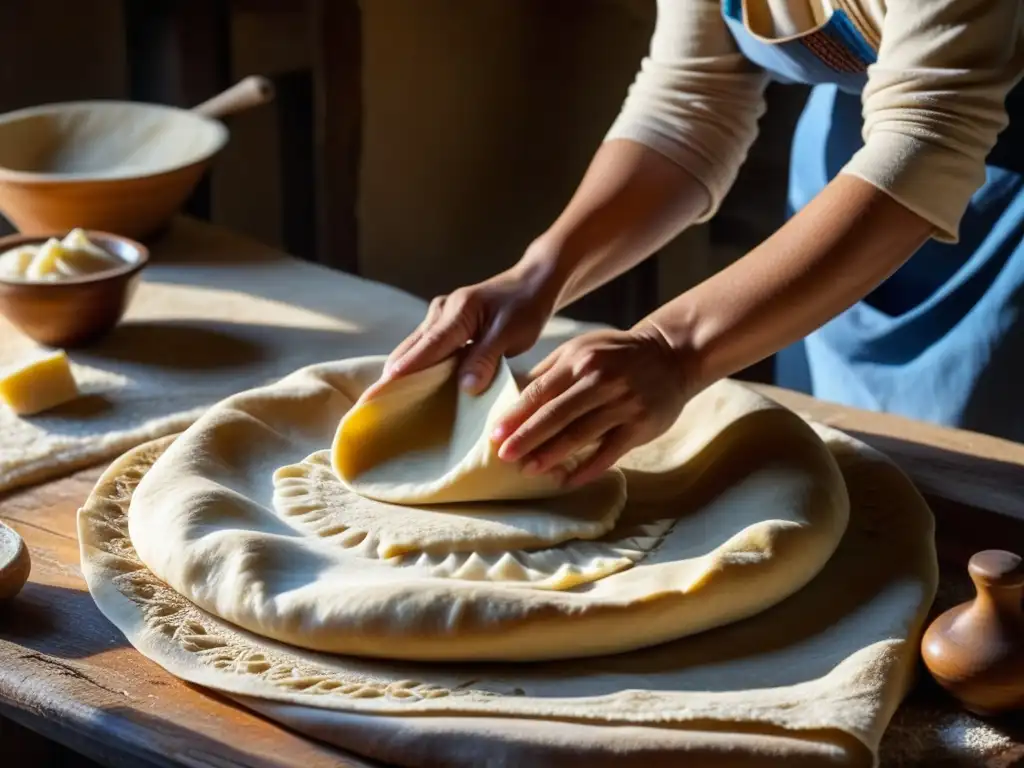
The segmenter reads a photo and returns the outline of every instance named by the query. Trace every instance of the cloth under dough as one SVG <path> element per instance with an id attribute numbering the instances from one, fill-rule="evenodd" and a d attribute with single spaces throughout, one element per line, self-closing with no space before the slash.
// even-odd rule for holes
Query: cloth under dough
<path id="1" fill-rule="evenodd" d="M 658 502 L 627 502 L 614 528 L 596 540 L 573 540 L 541 549 L 496 551 L 466 552 L 412 553 L 382 559 L 379 542 L 388 532 L 389 506 L 378 506 L 379 525 L 363 513 L 361 534 L 353 536 L 344 513 L 352 491 L 322 475 L 297 504 L 273 486 L 281 468 L 308 459 L 331 443 L 337 424 L 381 372 L 384 358 L 372 357 L 311 366 L 269 386 L 240 393 L 214 406 L 173 444 L 149 472 L 134 495 L 129 520 L 132 541 L 140 557 L 157 576 L 201 608 L 260 635 L 313 650 L 383 658 L 427 660 L 533 660 L 599 655 L 652 645 L 732 622 L 759 612 L 803 587 L 826 564 L 847 525 L 848 497 L 836 463 L 822 442 L 799 417 L 733 382 L 720 382 L 692 400 L 678 423 L 684 427 L 697 418 L 701 429 L 672 429 L 683 465 L 634 458 L 634 465 L 651 468 L 650 486 L 661 477 L 681 493 L 662 489 Z M 461 514 L 458 505 L 436 510 L 438 520 Z M 475 521 L 464 517 L 453 525 L 472 526 Z"/>
<path id="2" fill-rule="evenodd" d="M 106 337 L 85 348 L 68 350 L 82 398 L 32 418 L 22 418 L 0 405 L 0 491 L 51 479 L 115 457 L 134 445 L 184 429 L 213 404 L 238 391 L 272 382 L 302 366 L 343 357 L 387 353 L 421 321 L 427 309 L 424 301 L 398 290 L 300 260 L 226 230 L 188 219 L 177 219 L 166 235 L 152 245 L 152 256 L 123 322 Z M 557 317 L 546 328 L 542 340 L 517 363 L 527 368 L 560 343 L 592 326 Z M 36 353 L 35 345 L 0 316 L 0 369 Z"/>
<path id="3" fill-rule="evenodd" d="M 531 765 L 541 768 L 582 760 L 588 765 L 637 768 L 682 762 L 730 768 L 872 766 L 882 734 L 912 681 L 921 631 L 938 582 L 933 517 L 906 476 L 881 454 L 831 429 L 815 427 L 842 471 L 850 502 L 849 524 L 837 549 L 817 577 L 790 598 L 746 620 L 654 648 L 603 658 L 533 664 L 446 664 L 381 661 L 311 653 L 248 633 L 195 606 L 156 577 L 140 559 L 129 536 L 128 513 L 137 486 L 172 442 L 170 437 L 133 450 L 108 468 L 80 512 L 78 522 L 83 572 L 96 604 L 138 650 L 177 677 L 220 692 L 289 727 L 361 755 L 410 768 Z"/>
<path id="4" fill-rule="evenodd" d="M 519 390 L 508 363 L 503 358 L 488 390 L 476 396 L 463 392 L 458 385 L 454 358 L 427 369 L 389 382 L 369 398 L 362 396 L 340 421 L 331 451 L 332 468 L 345 486 L 360 497 L 403 505 L 461 504 L 458 514 L 444 515 L 431 511 L 390 513 L 379 520 L 384 557 L 412 550 L 489 551 L 551 546 L 573 539 L 595 539 L 612 529 L 626 501 L 626 483 L 619 469 L 610 469 L 591 486 L 565 494 L 550 475 L 525 476 L 518 464 L 501 461 L 489 435 L 499 419 L 517 400 Z M 510 502 L 503 505 L 485 504 L 496 501 Z"/>

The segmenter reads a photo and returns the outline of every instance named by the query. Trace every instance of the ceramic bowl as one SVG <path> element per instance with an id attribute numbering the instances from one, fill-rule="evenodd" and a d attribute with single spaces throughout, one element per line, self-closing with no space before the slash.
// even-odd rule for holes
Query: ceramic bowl
<path id="1" fill-rule="evenodd" d="M 155 234 L 180 209 L 228 139 L 228 130 L 219 119 L 273 99 L 273 86 L 264 78 L 252 76 L 191 110 L 153 104 L 101 100 L 43 105 L 0 115 L 0 210 L 21 234 L 36 235 L 75 228 L 104 231 L 139 239 Z"/>
<path id="2" fill-rule="evenodd" d="M 0 116 L 0 210 L 21 233 L 33 235 L 78 227 L 142 238 L 154 233 L 182 206 L 212 160 L 227 141 L 227 129 L 217 121 L 184 111 L 163 106 L 120 102 L 82 102 L 37 107 Z"/>
<path id="3" fill-rule="evenodd" d="M 141 244 L 125 237 L 104 232 L 86 230 L 87 239 L 123 260 L 124 264 L 95 274 L 50 282 L 36 282 L 0 277 L 0 314 L 31 339 L 45 346 L 67 348 L 81 346 L 97 339 L 113 328 L 121 319 L 135 291 L 142 271 L 149 259 L 148 250 Z M 0 238 L 0 254 L 19 246 L 41 244 L 51 237 L 62 238 L 66 231 L 45 235 L 14 235 Z"/>

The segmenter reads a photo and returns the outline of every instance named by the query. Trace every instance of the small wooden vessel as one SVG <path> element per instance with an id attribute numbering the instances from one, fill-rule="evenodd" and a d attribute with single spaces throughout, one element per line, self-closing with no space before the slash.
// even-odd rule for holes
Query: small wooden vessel
<path id="1" fill-rule="evenodd" d="M 4 523 L 0 523 L 0 602 L 13 597 L 20 591 L 27 581 L 31 567 L 30 555 L 28 549 L 20 535 Z"/>
<path id="2" fill-rule="evenodd" d="M 110 330 L 119 322 L 132 299 L 142 271 L 148 262 L 149 252 L 146 247 L 130 239 L 108 233 L 88 231 L 89 240 L 121 260 L 121 265 L 95 274 L 50 282 L 35 282 L 0 278 L 0 313 L 24 334 L 42 345 L 57 348 L 72 348 L 92 342 Z M 0 254 L 23 245 L 37 244 L 45 240 L 45 236 L 12 235 L 0 238 Z M 56 238 L 64 233 L 52 233 Z"/>
<path id="3" fill-rule="evenodd" d="M 1020 605 L 1024 588 L 1024 560 L 1016 554 L 999 550 L 988 550 L 974 555 L 969 562 L 968 570 L 976 588 L 976 598 L 944 612 L 929 626 L 922 640 L 922 654 L 926 665 L 936 681 L 962 702 L 968 710 L 981 715 L 991 715 L 1024 707 L 1024 614 Z"/>

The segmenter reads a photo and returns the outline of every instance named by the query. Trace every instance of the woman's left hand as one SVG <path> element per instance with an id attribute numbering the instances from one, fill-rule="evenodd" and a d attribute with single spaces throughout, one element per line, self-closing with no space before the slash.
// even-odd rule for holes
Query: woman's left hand
<path id="1" fill-rule="evenodd" d="M 631 449 L 655 438 L 670 428 L 692 393 L 679 355 L 655 326 L 642 324 L 629 331 L 608 330 L 589 333 L 563 344 L 531 372 L 531 381 L 516 404 L 497 425 L 490 439 L 499 445 L 498 457 L 509 462 L 523 460 L 524 474 L 562 473 L 561 464 L 580 449 L 597 444 L 595 449 L 568 477 L 558 475 L 569 487 L 577 487 L 595 479 Z"/>

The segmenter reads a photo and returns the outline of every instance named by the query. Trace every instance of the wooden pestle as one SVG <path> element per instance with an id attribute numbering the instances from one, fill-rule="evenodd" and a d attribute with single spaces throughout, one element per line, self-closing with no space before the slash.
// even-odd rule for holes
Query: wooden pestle
<path id="1" fill-rule="evenodd" d="M 943 613 L 931 623 L 922 640 L 922 654 L 926 665 L 936 681 L 962 702 L 968 710 L 980 715 L 989 715 L 1024 707 L 1024 616 L 1021 605 L 1024 588 L 1024 562 L 1019 555 L 1000 550 L 987 550 L 973 555 L 967 568 L 976 589 L 976 597 Z"/>
<path id="2" fill-rule="evenodd" d="M 245 78 L 226 90 L 195 106 L 191 111 L 209 118 L 219 119 L 269 102 L 274 98 L 275 90 L 271 81 L 264 77 L 254 75 Z"/>

